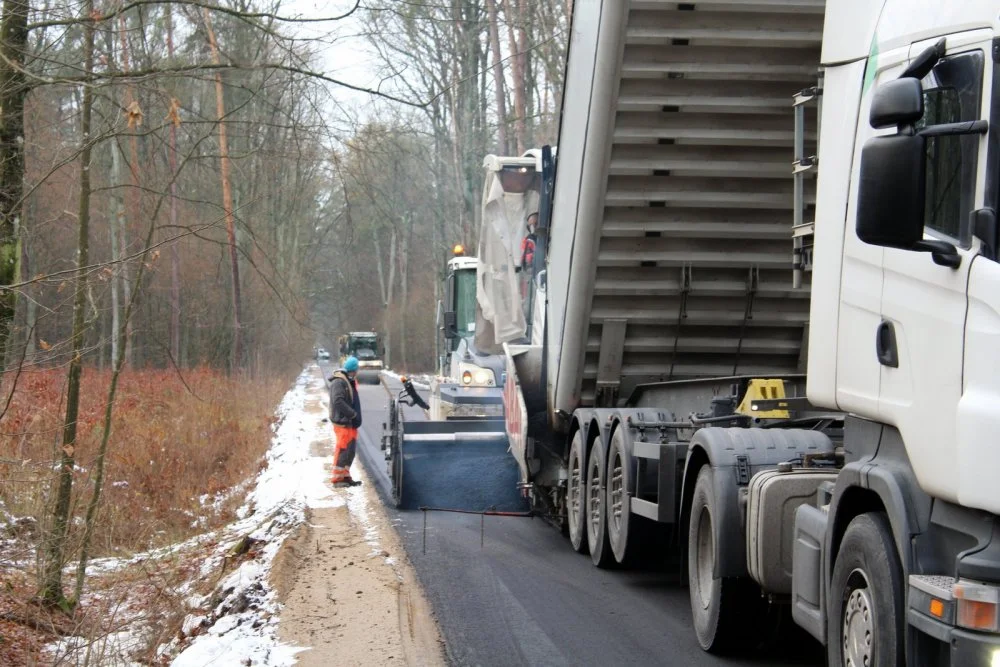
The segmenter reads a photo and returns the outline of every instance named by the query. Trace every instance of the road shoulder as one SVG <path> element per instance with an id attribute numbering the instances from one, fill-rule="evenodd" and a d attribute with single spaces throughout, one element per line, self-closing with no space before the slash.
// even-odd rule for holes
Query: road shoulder
<path id="1" fill-rule="evenodd" d="M 305 522 L 278 553 L 271 579 L 283 606 L 278 634 L 283 643 L 309 648 L 296 656 L 300 665 L 445 665 L 443 645 L 437 623 L 406 554 L 368 475 L 357 460 L 352 472 L 365 483 L 359 487 L 331 492 L 344 495 L 345 505 L 308 509 Z M 312 456 L 321 458 L 325 476 L 329 479 L 332 451 L 332 438 L 309 446 Z M 326 401 L 318 400 L 316 419 L 322 419 Z"/>

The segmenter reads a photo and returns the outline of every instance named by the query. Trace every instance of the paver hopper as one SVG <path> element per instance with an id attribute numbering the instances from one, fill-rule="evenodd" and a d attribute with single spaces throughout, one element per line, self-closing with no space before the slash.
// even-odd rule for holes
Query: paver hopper
<path id="1" fill-rule="evenodd" d="M 518 465 L 510 454 L 503 417 L 480 417 L 448 419 L 439 421 L 405 419 L 404 406 L 415 406 L 429 411 L 429 405 L 419 394 L 409 379 L 401 378 L 403 389 L 390 399 L 389 420 L 384 426 L 382 447 L 385 451 L 394 504 L 401 509 L 417 509 L 425 507 L 481 511 L 493 509 L 500 511 L 522 511 L 527 509 L 527 503 L 518 489 Z"/>

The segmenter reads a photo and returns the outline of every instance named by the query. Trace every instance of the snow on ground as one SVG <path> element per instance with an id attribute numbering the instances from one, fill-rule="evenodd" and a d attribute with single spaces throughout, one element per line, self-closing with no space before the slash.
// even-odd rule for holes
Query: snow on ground
<path id="1" fill-rule="evenodd" d="M 312 453 L 313 443 L 331 438 L 327 424 L 315 408 L 316 401 L 325 402 L 324 380 L 314 364 L 305 369 L 277 409 L 278 422 L 264 468 L 237 514 L 238 520 L 220 530 L 196 536 L 187 542 L 126 559 L 96 559 L 88 570 L 92 572 L 110 572 L 141 561 L 208 546 L 209 552 L 198 573 L 203 579 L 222 577 L 211 597 L 195 594 L 195 582 L 187 582 L 181 589 L 190 593 L 187 601 L 190 611 L 184 621 L 183 636 L 159 647 L 158 654 L 178 667 L 195 667 L 229 665 L 266 665 L 275 667 L 294 664 L 296 654 L 306 648 L 280 644 L 276 636 L 280 606 L 268 580 L 273 561 L 285 539 L 305 520 L 306 509 L 341 507 L 345 505 L 365 532 L 365 541 L 378 553 L 378 530 L 368 516 L 367 502 L 360 488 L 332 489 L 326 482 L 324 459 Z M 130 648 L 150 630 L 138 622 L 104 640 L 101 653 L 113 659 L 108 664 L 130 664 Z M 50 646 L 48 654 L 62 658 L 62 664 L 84 664 L 88 647 L 87 639 L 70 637 Z M 215 499 L 205 497 L 202 504 L 211 504 Z"/>

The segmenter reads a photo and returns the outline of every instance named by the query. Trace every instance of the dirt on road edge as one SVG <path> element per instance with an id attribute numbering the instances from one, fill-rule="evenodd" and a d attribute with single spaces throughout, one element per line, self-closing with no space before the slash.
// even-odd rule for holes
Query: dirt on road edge
<path id="1" fill-rule="evenodd" d="M 343 506 L 308 510 L 305 523 L 284 544 L 275 561 L 270 579 L 283 605 L 278 636 L 283 643 L 309 648 L 297 655 L 299 665 L 446 665 L 439 627 L 399 539 L 374 488 L 358 460 L 351 471 L 364 485 L 350 489 L 331 489 L 331 495 L 344 499 Z M 314 456 L 322 456 L 327 476 L 330 472 L 332 445 L 328 442 L 315 442 L 310 446 Z M 322 418 L 323 405 L 316 405 L 317 418 Z"/>

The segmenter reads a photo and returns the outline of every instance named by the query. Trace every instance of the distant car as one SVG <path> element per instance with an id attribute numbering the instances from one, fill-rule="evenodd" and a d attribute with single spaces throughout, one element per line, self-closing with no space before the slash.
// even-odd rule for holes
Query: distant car
<path id="1" fill-rule="evenodd" d="M 330 360 L 330 354 L 326 349 L 320 348 L 317 353 L 317 360 Z"/>

